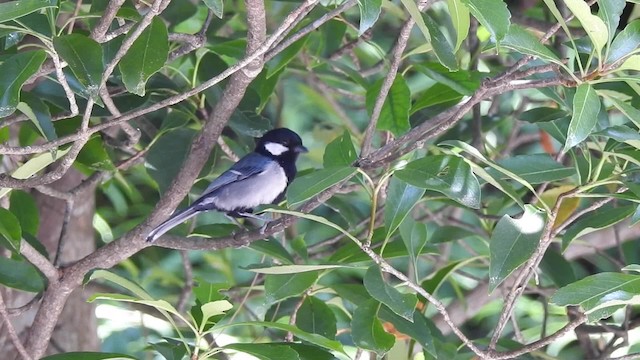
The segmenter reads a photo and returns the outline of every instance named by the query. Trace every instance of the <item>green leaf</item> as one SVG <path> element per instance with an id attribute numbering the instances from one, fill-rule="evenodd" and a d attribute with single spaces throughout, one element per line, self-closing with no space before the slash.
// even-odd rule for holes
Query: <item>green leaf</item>
<path id="1" fill-rule="evenodd" d="M 442 104 L 449 102 L 457 102 L 464 96 L 448 86 L 441 83 L 436 83 L 428 89 L 424 91 L 422 95 L 416 98 L 416 100 L 411 108 L 410 115 L 412 115 L 418 111 L 431 106 Z"/>
<path id="2" fill-rule="evenodd" d="M 195 130 L 184 128 L 164 132 L 161 136 L 150 148 L 146 158 L 146 164 L 148 168 L 149 175 L 155 180 L 158 185 L 160 193 L 163 194 L 180 170 L 183 162 L 188 153 L 191 141 L 195 135 Z"/>
<path id="3" fill-rule="evenodd" d="M 201 323 L 206 324 L 211 317 L 222 315 L 226 313 L 226 312 L 234 307 L 229 301 L 225 300 L 217 300 L 215 301 L 208 302 L 200 306 L 201 311 L 203 317 Z"/>
<path id="4" fill-rule="evenodd" d="M 385 307 L 383 305 L 379 312 L 380 319 L 386 322 L 390 322 L 398 332 L 405 334 L 416 340 L 421 345 L 425 351 L 434 356 L 437 354 L 436 348 L 434 343 L 433 332 L 437 332 L 437 330 L 432 322 L 418 311 L 414 312 L 413 318 L 409 321 L 404 318 L 397 315 Z"/>
<path id="5" fill-rule="evenodd" d="M 429 294 L 435 294 L 447 278 L 451 275 L 457 270 L 467 265 L 472 262 L 477 260 L 482 257 L 472 257 L 464 260 L 455 261 L 450 263 L 439 269 L 436 272 L 429 276 L 429 278 L 421 283 L 421 287 L 425 289 Z"/>
<path id="6" fill-rule="evenodd" d="M 411 96 L 409 88 L 402 75 L 398 74 L 395 79 L 388 93 L 383 105 L 377 125 L 377 129 L 391 131 L 394 135 L 398 136 L 410 129 L 409 116 L 409 111 L 411 104 L 410 96 Z M 376 100 L 380 92 L 384 79 L 381 79 L 372 86 L 368 88 L 366 96 L 366 104 L 369 114 L 371 114 L 375 105 Z"/>
<path id="7" fill-rule="evenodd" d="M 335 339 L 336 333 L 337 331 L 336 318 L 333 312 L 325 302 L 313 296 L 308 296 L 297 311 L 296 322 L 296 326 L 302 330 L 310 333 L 317 334 L 329 339 Z"/>
<path id="8" fill-rule="evenodd" d="M 53 125 L 49 108 L 41 99 L 28 93 L 24 93 L 21 97 L 24 102 L 20 102 L 17 107 L 17 109 L 27 116 L 37 128 L 44 138 L 50 141 L 57 139 L 56 131 Z"/>
<path id="9" fill-rule="evenodd" d="M 526 261 L 534 252 L 539 242 L 545 223 L 544 213 L 530 205 L 525 205 L 525 213 L 518 219 L 514 219 L 506 215 L 499 221 L 495 228 L 491 237 L 490 244 L 489 291 L 491 292 L 507 277 L 518 267 Z"/>
<path id="10" fill-rule="evenodd" d="M 55 152 L 49 152 L 37 155 L 30 159 L 11 174 L 11 177 L 18 179 L 26 179 L 30 177 L 54 162 L 67 153 L 70 148 L 59 150 Z M 0 188 L 0 198 L 4 196 L 12 190 L 11 188 Z"/>
<path id="11" fill-rule="evenodd" d="M 112 360 L 135 359 L 137 358 L 124 354 L 117 353 L 95 352 L 67 352 L 48 356 L 42 358 L 41 360 Z"/>
<path id="12" fill-rule="evenodd" d="M 305 46 L 310 36 L 306 36 L 290 45 L 271 60 L 267 64 L 267 71 L 266 78 L 268 79 L 277 74 L 289 64 Z"/>
<path id="13" fill-rule="evenodd" d="M 619 23 L 621 14 L 622 14 L 626 4 L 626 0 L 609 0 L 598 2 L 599 8 L 598 16 L 604 21 L 607 26 L 608 32 L 608 41 L 611 42 L 616 31 Z"/>
<path id="14" fill-rule="evenodd" d="M 566 5 L 580 22 L 582 26 L 586 31 L 594 46 L 599 59 L 602 59 L 602 50 L 607 43 L 609 38 L 609 32 L 607 27 L 603 21 L 597 16 L 592 14 L 589 5 L 582 0 L 565 0 Z"/>
<path id="15" fill-rule="evenodd" d="M 17 1 L 13 1 L 5 2 L 0 4 L 0 23 L 1 23 L 21 17 L 41 9 L 46 8 L 57 7 L 59 3 L 55 0 L 21 0 Z"/>
<path id="16" fill-rule="evenodd" d="M 387 284 L 378 265 L 373 265 L 368 268 L 364 277 L 364 285 L 366 289 L 373 298 L 384 304 L 395 313 L 409 321 L 413 321 L 413 316 L 417 302 L 417 297 L 413 294 L 405 294 L 401 293 L 393 287 Z"/>
<path id="17" fill-rule="evenodd" d="M 0 118 L 8 116 L 15 112 L 19 102 L 20 95 L 20 91 L 24 83 L 34 74 L 38 71 L 46 58 L 46 54 L 44 50 L 37 50 L 35 51 L 29 51 L 21 52 L 6 59 L 0 64 Z M 10 3 L 0 4 L 1 5 L 6 5 Z"/>
<path id="18" fill-rule="evenodd" d="M 456 40 L 455 44 L 454 51 L 458 50 L 466 38 L 467 38 L 470 26 L 470 18 L 469 9 L 462 4 L 461 0 L 447 0 L 447 4 L 449 11 L 451 20 L 454 28 L 456 32 Z"/>
<path id="19" fill-rule="evenodd" d="M 85 281 L 85 284 L 90 281 L 101 280 L 106 280 L 111 282 L 127 290 L 132 294 L 142 299 L 149 300 L 153 300 L 153 297 L 137 284 L 132 281 L 112 272 L 105 270 L 99 269 L 93 271 Z"/>
<path id="20" fill-rule="evenodd" d="M 567 135 L 567 139 L 563 148 L 564 153 L 586 139 L 594 128 L 597 122 L 597 118 L 601 105 L 600 100 L 593 87 L 587 83 L 582 83 L 577 89 L 573 101 L 573 112 Z"/>
<path id="21" fill-rule="evenodd" d="M 265 285 L 266 303 L 272 303 L 290 297 L 300 295 L 310 287 L 317 281 L 318 277 L 317 271 L 311 271 L 307 272 L 304 272 L 292 274 L 284 274 L 280 275 L 270 274 L 265 277 Z"/>
<path id="22" fill-rule="evenodd" d="M 637 51 L 640 46 L 640 20 L 634 20 L 627 25 L 615 38 L 611 44 L 606 62 L 610 64 L 614 63 L 636 51 Z"/>
<path id="23" fill-rule="evenodd" d="M 0 256 L 0 283 L 8 287 L 24 291 L 36 293 L 43 291 L 45 283 L 41 275 L 32 264 L 24 260 L 20 261 Z"/>
<path id="24" fill-rule="evenodd" d="M 317 265 L 294 264 L 290 265 L 284 265 L 265 267 L 250 267 L 246 269 L 255 273 L 268 274 L 274 274 L 278 275 L 287 274 L 293 274 L 302 273 L 321 270 L 328 270 L 342 268 L 349 268 L 349 266 L 343 265 Z"/>
<path id="25" fill-rule="evenodd" d="M 543 107 L 538 107 L 526 111 L 521 114 L 518 118 L 520 120 L 525 121 L 530 123 L 545 122 L 551 121 L 563 118 L 569 115 L 566 111 L 557 108 Z"/>
<path id="26" fill-rule="evenodd" d="M 618 97 L 608 95 L 605 91 L 601 93 L 605 99 L 610 100 L 615 107 L 638 127 L 640 127 L 640 110 L 639 110 L 630 104 L 624 101 L 617 98 Z"/>
<path id="27" fill-rule="evenodd" d="M 320 335 L 308 333 L 294 326 L 287 324 L 272 322 L 238 322 L 221 325 L 216 325 L 215 330 L 238 326 L 260 326 L 290 332 L 299 339 L 326 349 L 338 352 L 345 354 L 344 350 L 340 342 L 328 339 Z"/>
<path id="28" fill-rule="evenodd" d="M 468 164 L 458 157 L 445 155 L 436 155 L 425 157 L 411 162 L 403 169 L 396 171 L 395 176 L 411 185 L 439 192 L 465 206 L 476 208 L 480 208 L 480 186 L 478 181 L 472 172 Z"/>
<path id="29" fill-rule="evenodd" d="M 640 295 L 640 276 L 633 274 L 611 273 L 599 273 L 585 278 L 561 288 L 551 297 L 550 302 L 560 306 L 578 305 L 583 309 L 588 316 L 589 321 L 593 322 L 610 315 L 622 305 L 629 304 L 637 304 L 638 300 L 636 296 Z"/>
<path id="30" fill-rule="evenodd" d="M 625 125 L 614 125 L 616 126 L 611 126 L 594 133 L 596 135 L 607 137 L 615 140 L 619 142 L 628 142 L 631 144 L 635 141 L 640 140 L 640 134 L 637 130 Z"/>
<path id="31" fill-rule="evenodd" d="M 571 225 L 566 231 L 562 239 L 562 249 L 565 250 L 574 239 L 600 229 L 607 228 L 625 219 L 633 214 L 636 209 L 637 205 L 627 205 L 618 207 L 614 207 L 614 205 L 608 204 L 600 208 L 587 214 Z"/>
<path id="32" fill-rule="evenodd" d="M 542 44 L 538 38 L 522 27 L 516 24 L 511 24 L 509 31 L 500 44 L 505 47 L 521 53 L 531 55 L 556 64 L 563 65 L 554 52 Z"/>
<path id="33" fill-rule="evenodd" d="M 424 223 L 411 220 L 408 220 L 403 222 L 400 228 L 400 234 L 411 260 L 414 265 L 417 261 L 419 256 L 426 245 L 429 238 L 428 237 L 427 227 Z"/>
<path id="34" fill-rule="evenodd" d="M 387 191 L 387 198 L 384 209 L 384 213 L 385 227 L 387 231 L 386 237 L 389 238 L 397 229 L 412 209 L 422 197 L 426 189 L 413 186 L 395 177 L 392 177 L 389 183 Z"/>
<path id="35" fill-rule="evenodd" d="M 507 33 L 509 29 L 511 15 L 507 8 L 506 4 L 501 0 L 461 0 L 469 9 L 471 13 L 490 33 L 497 42 L 501 41 Z"/>
<path id="36" fill-rule="evenodd" d="M 504 168 L 516 174 L 532 185 L 564 179 L 575 174 L 575 169 L 563 166 L 557 162 L 547 154 L 534 154 L 530 155 L 518 155 L 500 160 L 498 164 Z M 509 177 L 503 174 L 500 178 L 504 179 L 508 179 Z"/>
<path id="37" fill-rule="evenodd" d="M 20 230 L 25 233 L 28 233 L 34 236 L 37 235 L 39 224 L 39 215 L 38 208 L 34 199 L 30 194 L 19 190 L 13 190 L 10 196 L 10 207 L 9 209 L 18 221 Z M 21 233 L 16 233 L 13 235 L 21 235 Z M 0 222 L 4 222 L 1 219 Z"/>
<path id="38" fill-rule="evenodd" d="M 104 144 L 100 135 L 95 135 L 84 145 L 77 158 L 77 162 L 93 170 L 102 170 L 111 171 L 115 169 L 115 167 L 111 160 L 111 158 L 107 152 Z"/>
<path id="39" fill-rule="evenodd" d="M 385 332 L 377 315 L 381 305 L 373 299 L 360 303 L 354 312 L 351 323 L 351 334 L 355 345 L 363 349 L 372 351 L 382 356 L 392 348 L 395 342 L 394 336 Z"/>
<path id="40" fill-rule="evenodd" d="M 206 6 L 212 11 L 214 15 L 220 19 L 222 19 L 224 14 L 224 4 L 223 0 L 203 0 Z"/>
<path id="41" fill-rule="evenodd" d="M 20 245 L 22 238 L 22 231 L 19 220 L 13 213 L 6 209 L 0 207 L 0 239 L 1 237 L 6 247 L 16 253 L 18 253 L 20 249 Z"/>
<path id="42" fill-rule="evenodd" d="M 349 132 L 345 130 L 342 136 L 339 136 L 326 146 L 323 158 L 323 166 L 326 168 L 337 166 L 350 166 L 357 160 L 357 153 L 353 143 Z"/>
<path id="43" fill-rule="evenodd" d="M 70 34 L 53 38 L 54 47 L 56 51 L 67 63 L 78 80 L 86 89 L 92 98 L 99 98 L 99 87 L 101 83 L 102 73 L 104 69 L 103 54 L 100 44 L 86 36 L 79 34 Z"/>
<path id="44" fill-rule="evenodd" d="M 274 360 L 278 359 L 287 360 L 300 360 L 298 353 L 289 346 L 258 343 L 237 343 L 224 346 L 223 349 L 228 350 L 235 350 L 244 353 L 261 360 Z"/>
<path id="45" fill-rule="evenodd" d="M 277 259 L 286 264 L 293 264 L 294 260 L 293 258 L 280 242 L 276 241 L 268 240 L 259 240 L 251 243 L 248 247 L 252 249 L 260 252 L 269 256 Z"/>
<path id="46" fill-rule="evenodd" d="M 313 197 L 326 189 L 351 177 L 357 170 L 353 167 L 334 167 L 332 168 L 318 170 L 311 173 L 295 179 L 292 184 L 288 187 L 287 194 L 287 199 L 289 206 L 293 206 Z"/>
<path id="47" fill-rule="evenodd" d="M 632 55 L 627 58 L 617 69 L 616 67 L 616 71 L 629 70 L 640 71 L 640 55 Z"/>
<path id="48" fill-rule="evenodd" d="M 423 18 L 422 14 L 419 9 L 415 1 L 409 0 L 401 0 L 402 4 L 404 5 L 412 19 L 414 20 L 418 27 L 418 28 L 422 33 L 426 41 L 431 41 L 431 36 Z"/>
<path id="49" fill-rule="evenodd" d="M 565 286 L 576 281 L 576 275 L 570 262 L 566 259 L 556 250 L 552 248 L 548 248 L 540 264 L 540 269 L 559 287 Z"/>
<path id="50" fill-rule="evenodd" d="M 424 20 L 430 34 L 430 39 L 435 55 L 439 62 L 449 70 L 454 71 L 458 69 L 458 62 L 453 49 L 447 38 L 445 36 L 440 29 L 438 25 L 429 15 L 425 14 Z"/>
<path id="51" fill-rule="evenodd" d="M 360 10 L 360 23 L 358 32 L 358 36 L 360 36 L 374 25 L 378 18 L 381 12 L 382 4 L 382 0 L 362 0 L 357 2 Z"/>
<path id="52" fill-rule="evenodd" d="M 472 95 L 479 86 L 480 82 L 479 74 L 461 70 L 455 72 L 451 72 L 443 66 L 438 63 L 423 63 L 415 66 L 415 68 L 428 76 L 432 79 L 449 87 L 459 93 L 465 95 Z"/>
<path id="53" fill-rule="evenodd" d="M 159 18 L 154 18 L 151 24 L 140 34 L 126 54 L 119 63 L 119 69 L 122 75 L 123 82 L 128 91 L 140 96 L 144 96 L 146 83 L 149 77 L 161 69 L 164 65 L 167 59 L 169 49 L 167 29 L 163 21 Z"/>

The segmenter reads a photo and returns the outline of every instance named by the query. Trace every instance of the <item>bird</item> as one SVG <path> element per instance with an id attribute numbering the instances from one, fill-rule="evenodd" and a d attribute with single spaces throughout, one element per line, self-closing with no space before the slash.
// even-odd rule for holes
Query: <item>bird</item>
<path id="1" fill-rule="evenodd" d="M 189 207 L 176 212 L 168 219 L 153 229 L 146 237 L 146 242 L 152 242 L 176 226 L 200 213 L 213 210 L 223 212 L 232 217 L 248 217 L 263 220 L 265 219 L 251 213 L 256 206 L 281 202 L 288 186 L 293 181 L 297 173 L 296 162 L 299 155 L 308 151 L 297 133 L 287 128 L 276 128 L 265 133 L 257 142 L 254 151 L 243 157 L 210 183 L 199 198 L 194 201 Z"/>

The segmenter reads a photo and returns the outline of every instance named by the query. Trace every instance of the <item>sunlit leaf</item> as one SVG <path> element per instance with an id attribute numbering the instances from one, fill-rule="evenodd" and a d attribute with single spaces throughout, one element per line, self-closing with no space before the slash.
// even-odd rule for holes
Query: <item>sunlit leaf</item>
<path id="1" fill-rule="evenodd" d="M 511 15 L 504 1 L 500 0 L 461 0 L 469 9 L 471 13 L 482 25 L 486 27 L 496 41 L 501 41 L 507 33 L 509 29 Z"/>
<path id="2" fill-rule="evenodd" d="M 454 49 L 454 51 L 458 51 L 458 50 L 466 38 L 467 38 L 470 26 L 470 17 L 468 8 L 464 6 L 460 0 L 447 0 L 447 3 L 451 20 L 455 30 L 456 30 L 456 39 Z"/>
<path id="3" fill-rule="evenodd" d="M 573 100 L 573 112 L 567 135 L 567 139 L 563 148 L 564 153 L 586 139 L 591 133 L 597 122 L 597 116 L 600 110 L 601 105 L 600 100 L 593 87 L 587 83 L 583 83 L 578 87 Z"/>
<path id="4" fill-rule="evenodd" d="M 565 0 L 566 5 L 580 22 L 594 45 L 599 58 L 601 59 L 602 50 L 607 43 L 609 36 L 609 32 L 607 26 L 598 16 L 592 14 L 589 5 L 582 0 Z"/>
<path id="5" fill-rule="evenodd" d="M 57 7 L 59 3 L 55 0 L 19 0 L 17 1 L 9 1 L 0 4 L 0 23 L 1 23 L 27 15 L 40 9 L 46 8 Z"/>

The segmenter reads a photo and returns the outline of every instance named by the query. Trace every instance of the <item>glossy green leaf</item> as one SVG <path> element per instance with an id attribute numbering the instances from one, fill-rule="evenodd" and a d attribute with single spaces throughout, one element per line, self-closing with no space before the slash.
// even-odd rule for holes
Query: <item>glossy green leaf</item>
<path id="1" fill-rule="evenodd" d="M 431 41 L 431 35 L 428 29 L 421 11 L 419 9 L 416 2 L 411 0 L 401 0 L 401 2 L 407 10 L 410 16 L 414 21 L 424 37 L 425 41 Z"/>
<path id="2" fill-rule="evenodd" d="M 608 41 L 611 42 L 616 31 L 619 23 L 621 14 L 622 14 L 626 4 L 626 0 L 609 0 L 598 2 L 599 8 L 598 16 L 602 19 L 607 26 L 609 36 Z"/>
<path id="3" fill-rule="evenodd" d="M 540 264 L 540 269 L 559 287 L 565 286 L 576 281 L 576 276 L 573 268 L 570 262 L 554 248 L 548 248 Z"/>
<path id="4" fill-rule="evenodd" d="M 427 14 L 423 17 L 430 34 L 430 40 L 436 57 L 441 64 L 451 71 L 454 71 L 458 69 L 458 62 L 453 49 L 449 41 L 442 32 L 435 20 L 434 20 Z"/>
<path id="5" fill-rule="evenodd" d="M 323 166 L 326 168 L 337 166 L 349 166 L 353 164 L 357 158 L 357 153 L 349 132 L 345 130 L 344 135 L 339 136 L 327 145 L 323 157 Z"/>
<path id="6" fill-rule="evenodd" d="M 563 166 L 548 155 L 546 154 L 532 154 L 530 155 L 518 155 L 502 159 L 497 163 L 502 167 L 516 174 L 531 184 L 537 184 L 565 179 L 566 178 L 575 174 L 575 169 Z M 501 179 L 508 179 L 508 176 L 502 174 Z"/>
<path id="7" fill-rule="evenodd" d="M 500 0 L 461 0 L 469 9 L 471 13 L 482 25 L 486 27 L 496 41 L 501 41 L 507 33 L 509 29 L 511 15 L 504 1 Z"/>
<path id="8" fill-rule="evenodd" d="M 320 335 L 308 333 L 292 325 L 282 323 L 270 322 L 239 322 L 216 326 L 216 329 L 221 329 L 238 326 L 259 326 L 281 330 L 290 332 L 299 339 L 326 349 L 344 354 L 345 354 L 343 347 L 338 341 L 328 339 Z"/>
<path id="9" fill-rule="evenodd" d="M 146 83 L 149 77 L 161 69 L 167 60 L 169 49 L 167 29 L 163 21 L 159 18 L 154 18 L 150 25 L 140 34 L 126 54 L 119 63 L 119 69 L 122 75 L 122 79 L 125 86 L 129 92 L 142 96 L 145 94 L 145 89 Z"/>
<path id="10" fill-rule="evenodd" d="M 318 170 L 306 175 L 296 178 L 292 184 L 288 187 L 287 194 L 287 200 L 290 206 L 298 204 L 313 197 L 326 189 L 351 177 L 356 171 L 356 169 L 352 167 L 335 167 L 331 168 Z"/>
<path id="11" fill-rule="evenodd" d="M 567 139 L 563 148 L 564 153 L 586 139 L 591 133 L 597 122 L 597 118 L 601 105 L 600 100 L 594 88 L 589 83 L 584 83 L 578 86 L 573 101 L 573 112 L 567 135 Z"/>
<path id="12" fill-rule="evenodd" d="M 0 207 L 0 237 L 3 241 L 4 245 L 11 250 L 17 253 L 20 249 L 20 243 L 22 239 L 22 230 L 18 218 L 10 211 L 6 209 Z"/>
<path id="13" fill-rule="evenodd" d="M 343 265 L 318 265 L 293 264 L 289 265 L 282 265 L 266 267 L 250 267 L 246 269 L 255 273 L 268 274 L 274 274 L 278 275 L 285 274 L 293 274 L 309 272 L 314 272 L 320 270 L 328 270 L 342 268 L 346 268 L 349 266 Z"/>
<path id="14" fill-rule="evenodd" d="M 428 89 L 424 91 L 422 95 L 416 98 L 416 100 L 411 108 L 410 115 L 412 115 L 418 111 L 431 106 L 442 104 L 449 102 L 457 102 L 462 99 L 463 95 L 451 88 L 441 83 L 436 83 Z"/>
<path id="15" fill-rule="evenodd" d="M 135 359 L 137 358 L 124 354 L 117 353 L 95 352 L 66 352 L 64 353 L 56 354 L 44 357 L 40 360 L 112 360 Z"/>
<path id="16" fill-rule="evenodd" d="M 550 62 L 562 65 L 562 63 L 553 51 L 541 44 L 539 39 L 524 28 L 516 24 L 511 24 L 509 31 L 500 44 L 505 47 L 519 52 L 525 54 L 531 55 Z"/>
<path id="17" fill-rule="evenodd" d="M 37 235 L 39 224 L 39 214 L 37 205 L 31 194 L 18 190 L 11 191 L 10 200 L 10 207 L 9 209 L 18 221 L 20 230 L 25 233 L 28 233 L 34 236 Z M 13 235 L 19 235 L 17 232 Z"/>
<path id="18" fill-rule="evenodd" d="M 211 317 L 222 315 L 226 313 L 226 312 L 234 307 L 229 301 L 225 300 L 215 300 L 217 301 L 212 301 L 205 303 L 200 306 L 203 318 L 201 319 L 202 324 L 206 324 Z"/>
<path id="19" fill-rule="evenodd" d="M 223 283 L 210 283 L 202 279 L 196 278 L 195 285 L 193 289 L 193 293 L 198 301 L 202 304 L 208 303 L 214 301 L 222 300 L 226 297 L 221 293 L 221 291 L 229 289 L 229 284 Z"/>
<path id="20" fill-rule="evenodd" d="M 489 290 L 492 291 L 507 277 L 518 267 L 524 263 L 533 253 L 539 242 L 545 223 L 544 213 L 530 205 L 526 205 L 524 214 L 520 218 L 514 219 L 507 215 L 503 216 L 496 226 L 492 234 L 490 242 Z"/>
<path id="21" fill-rule="evenodd" d="M 355 345 L 363 349 L 372 351 L 382 356 L 392 348 L 395 342 L 394 336 L 385 332 L 378 317 L 378 312 L 381 305 L 373 299 L 372 299 L 359 304 L 353 315 L 351 325 L 351 334 Z"/>
<path id="22" fill-rule="evenodd" d="M 565 250 L 574 239 L 600 229 L 607 228 L 627 218 L 633 214 L 636 209 L 637 205 L 628 205 L 615 207 L 609 203 L 601 208 L 587 214 L 571 225 L 566 231 L 562 239 L 562 249 Z"/>
<path id="23" fill-rule="evenodd" d="M 633 52 L 636 52 L 640 46 L 640 20 L 634 20 L 627 25 L 615 38 L 611 44 L 608 55 L 607 63 L 614 63 L 625 57 Z"/>
<path id="24" fill-rule="evenodd" d="M 41 99 L 28 93 L 26 93 L 21 95 L 23 101 L 18 104 L 17 109 L 27 116 L 37 128 L 44 138 L 50 141 L 57 139 L 57 134 L 53 124 L 49 108 Z"/>
<path id="25" fill-rule="evenodd" d="M 359 37 L 360 36 L 369 29 L 373 26 L 378 19 L 381 12 L 382 4 L 382 0 L 363 0 L 357 2 L 360 10 L 360 23 L 358 33 Z"/>
<path id="26" fill-rule="evenodd" d="M 404 133 L 410 129 L 409 118 L 409 111 L 411 104 L 410 96 L 411 96 L 409 88 L 402 75 L 398 74 L 395 79 L 388 93 L 383 105 L 377 125 L 377 129 L 391 131 L 394 135 L 398 136 Z M 368 88 L 366 96 L 366 104 L 369 114 L 371 114 L 375 105 L 376 100 L 379 94 L 384 79 L 381 79 L 372 86 Z"/>
<path id="27" fill-rule="evenodd" d="M 272 76 L 277 74 L 289 64 L 298 54 L 303 48 L 306 44 L 310 36 L 306 36 L 290 45 L 267 63 L 267 70 L 266 79 L 271 78 Z"/>
<path id="28" fill-rule="evenodd" d="M 277 259 L 283 263 L 288 264 L 293 264 L 294 260 L 290 253 L 283 247 L 281 243 L 277 241 L 267 240 L 258 240 L 260 241 L 255 241 L 250 244 L 249 248 L 260 252 L 269 256 Z"/>
<path id="29" fill-rule="evenodd" d="M 640 110 L 633 106 L 627 102 L 620 99 L 614 96 L 611 96 L 604 92 L 602 94 L 604 98 L 612 102 L 613 105 L 624 115 L 638 127 L 640 127 Z"/>
<path id="30" fill-rule="evenodd" d="M 517 204 L 521 207 L 525 207 L 521 197 L 516 191 L 514 187 L 508 182 L 499 178 L 502 175 L 509 179 L 512 177 L 508 176 L 513 172 L 507 172 L 505 168 L 500 168 L 509 174 L 501 173 L 494 168 L 498 166 L 493 163 L 485 160 L 489 164 L 491 172 L 480 166 L 470 159 L 464 158 L 462 159 L 470 166 L 472 171 L 476 176 L 490 184 L 512 199 Z M 527 183 L 528 187 L 532 185 Z"/>
<path id="31" fill-rule="evenodd" d="M 423 348 L 428 353 L 435 356 L 437 353 L 436 347 L 434 343 L 434 333 L 437 334 L 437 330 L 435 326 L 431 321 L 418 311 L 415 312 L 411 321 L 397 315 L 384 306 L 381 306 L 379 313 L 380 319 L 393 325 L 398 332 L 409 336 L 418 342 Z"/>
<path id="32" fill-rule="evenodd" d="M 310 333 L 317 334 L 329 339 L 335 339 L 337 330 L 336 318 L 330 307 L 323 301 L 313 296 L 309 296 L 304 301 L 298 310 L 296 318 L 296 326 L 302 330 Z"/>
<path id="33" fill-rule="evenodd" d="M 280 275 L 270 274 L 265 277 L 265 288 L 266 300 L 269 304 L 292 296 L 296 296 L 301 294 L 314 284 L 317 280 L 319 274 L 315 271 L 310 271 L 308 272 L 304 272 L 292 274 L 284 274 Z"/>
<path id="34" fill-rule="evenodd" d="M 46 8 L 57 7 L 59 3 L 55 0 L 19 0 L 17 1 L 11 1 L 0 3 L 0 23 L 1 23 L 21 17 L 41 9 Z"/>
<path id="35" fill-rule="evenodd" d="M 56 51 L 67 63 L 78 80 L 86 89 L 89 94 L 94 98 L 99 97 L 99 88 L 104 68 L 102 48 L 98 42 L 86 36 L 74 33 L 53 38 L 53 43 Z"/>
<path id="36" fill-rule="evenodd" d="M 257 343 L 237 343 L 235 344 L 231 344 L 224 346 L 224 350 L 233 350 L 250 355 L 255 358 L 262 360 L 301 360 L 297 352 L 288 346 Z"/>
<path id="37" fill-rule="evenodd" d="M 224 4 L 223 0 L 203 0 L 206 6 L 212 11 L 214 15 L 220 19 L 222 19 L 224 14 Z"/>
<path id="38" fill-rule="evenodd" d="M 387 231 L 387 238 L 389 238 L 397 229 L 412 209 L 422 197 L 425 193 L 425 189 L 416 187 L 405 182 L 395 177 L 392 177 L 387 188 L 387 198 L 384 209 L 384 213 L 385 227 Z"/>
<path id="39" fill-rule="evenodd" d="M 164 341 L 154 343 L 150 343 L 149 346 L 167 360 L 182 360 L 185 358 L 187 351 L 183 343 L 177 340 L 165 338 Z"/>
<path id="40" fill-rule="evenodd" d="M 617 69 L 616 67 L 616 71 L 629 70 L 640 71 L 640 55 L 632 55 L 627 58 Z"/>
<path id="41" fill-rule="evenodd" d="M 44 290 L 45 283 L 41 275 L 32 264 L 24 260 L 16 260 L 0 256 L 0 283 L 8 287 L 24 291 L 36 293 Z"/>
<path id="42" fill-rule="evenodd" d="M 180 128 L 175 130 L 165 132 L 150 148 L 146 158 L 146 162 L 149 174 L 155 180 L 158 185 L 160 193 L 163 194 L 180 170 L 183 162 L 188 153 L 191 141 L 195 135 L 195 130 L 184 128 Z"/>
<path id="43" fill-rule="evenodd" d="M 416 69 L 430 77 L 432 79 L 449 87 L 459 93 L 465 95 L 472 95 L 479 86 L 480 84 L 480 74 L 462 70 L 451 72 L 443 66 L 438 63 L 423 63 L 415 66 Z"/>
<path id="44" fill-rule="evenodd" d="M 419 256 L 429 240 L 426 223 L 414 221 L 411 219 L 407 219 L 400 225 L 400 234 L 411 260 L 414 265 L 417 261 Z"/>
<path id="45" fill-rule="evenodd" d="M 111 160 L 111 158 L 107 152 L 104 144 L 100 135 L 95 135 L 84 145 L 77 158 L 77 162 L 93 170 L 102 170 L 111 171 L 115 169 L 115 167 Z"/>
<path id="46" fill-rule="evenodd" d="M 607 43 L 609 36 L 609 32 L 607 27 L 603 21 L 597 16 L 592 14 L 589 5 L 582 0 L 565 0 L 566 5 L 576 17 L 578 19 L 590 38 L 595 48 L 599 58 L 601 59 L 602 50 Z"/>
<path id="47" fill-rule="evenodd" d="M 563 118 L 569 115 L 565 110 L 560 109 L 556 108 L 544 107 L 537 107 L 526 111 L 519 115 L 518 119 L 528 122 L 533 123 L 542 122 L 546 122 L 555 120 Z"/>
<path id="48" fill-rule="evenodd" d="M 442 226 L 436 228 L 430 238 L 430 242 L 434 244 L 449 242 L 474 236 L 480 235 L 458 226 Z"/>
<path id="49" fill-rule="evenodd" d="M 629 304 L 637 304 L 640 293 L 640 275 L 633 274 L 611 273 L 599 273 L 587 277 L 561 288 L 551 297 L 550 302 L 560 306 L 566 306 L 573 305 L 580 306 L 586 313 L 590 321 L 596 321 L 602 318 L 609 316 L 622 305 Z"/>
<path id="50" fill-rule="evenodd" d="M 616 126 L 611 126 L 594 133 L 596 135 L 607 137 L 615 140 L 619 142 L 628 142 L 631 144 L 640 140 L 640 134 L 637 130 L 625 125 L 614 125 Z"/>
<path id="51" fill-rule="evenodd" d="M 20 96 L 20 91 L 24 83 L 34 74 L 38 71 L 46 58 L 46 54 L 44 50 L 37 50 L 35 51 L 29 51 L 21 52 L 6 59 L 0 64 L 0 118 L 8 116 L 15 112 L 19 102 Z"/>
<path id="52" fill-rule="evenodd" d="M 463 205 L 473 208 L 480 208 L 480 184 L 468 165 L 461 159 L 455 156 L 439 155 L 431 155 L 411 162 L 404 169 L 396 171 L 395 176 L 408 183 L 415 186 L 439 192 L 456 201 Z"/>
<path id="53" fill-rule="evenodd" d="M 454 48 L 454 52 L 458 50 L 466 38 L 467 38 L 470 26 L 470 18 L 469 9 L 462 4 L 461 0 L 447 0 L 447 4 L 451 20 L 454 28 L 456 32 L 456 39 Z"/>
<path id="54" fill-rule="evenodd" d="M 384 304 L 396 314 L 410 321 L 412 321 L 417 301 L 417 297 L 413 294 L 405 294 L 401 293 L 393 287 L 387 284 L 378 265 L 372 265 L 367 271 L 364 277 L 364 285 L 366 289 L 373 298 Z"/>
<path id="55" fill-rule="evenodd" d="M 70 148 L 60 150 L 53 152 L 48 152 L 41 154 L 35 156 L 19 167 L 10 176 L 17 179 L 26 179 L 37 173 L 57 160 L 68 152 Z M 4 196 L 12 190 L 11 188 L 0 188 L 0 198 Z"/>

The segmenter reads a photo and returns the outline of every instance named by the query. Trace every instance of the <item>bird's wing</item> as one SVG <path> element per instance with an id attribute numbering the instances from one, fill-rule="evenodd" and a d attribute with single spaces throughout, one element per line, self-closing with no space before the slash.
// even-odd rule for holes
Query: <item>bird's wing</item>
<path id="1" fill-rule="evenodd" d="M 258 174 L 265 170 L 264 164 L 271 160 L 264 156 L 257 153 L 250 153 L 236 162 L 233 166 L 223 173 L 210 184 L 200 196 L 203 197 L 218 189 L 223 186 L 245 179 Z"/>

